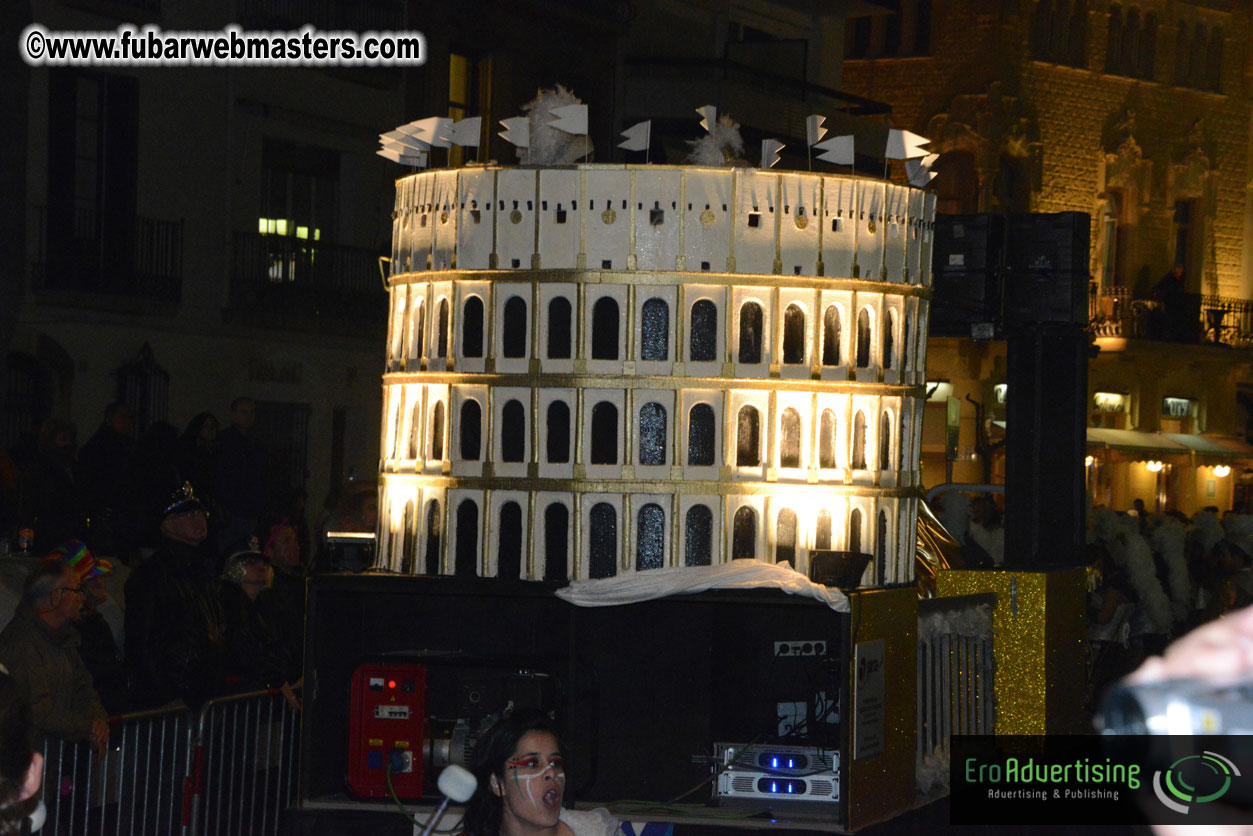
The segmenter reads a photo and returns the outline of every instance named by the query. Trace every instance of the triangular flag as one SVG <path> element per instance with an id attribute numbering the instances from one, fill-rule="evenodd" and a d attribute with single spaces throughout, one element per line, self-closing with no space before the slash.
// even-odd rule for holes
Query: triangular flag
<path id="1" fill-rule="evenodd" d="M 410 123 L 406 126 L 402 126 L 401 130 L 412 128 L 416 137 L 434 147 L 446 148 L 450 146 L 453 120 L 447 117 L 429 117 Z"/>
<path id="2" fill-rule="evenodd" d="M 840 165 L 850 166 L 854 164 L 854 137 L 850 135 L 834 137 L 814 144 L 814 148 L 818 149 L 824 153 L 819 154 L 818 159 Z"/>
<path id="3" fill-rule="evenodd" d="M 500 120 L 500 124 L 506 129 L 499 134 L 502 138 L 518 147 L 529 147 L 529 118 L 522 116 Z"/>
<path id="4" fill-rule="evenodd" d="M 761 157 L 760 168 L 767 169 L 772 167 L 779 162 L 779 152 L 785 145 L 777 139 L 764 139 L 761 145 Z"/>
<path id="5" fill-rule="evenodd" d="M 450 137 L 452 143 L 461 146 L 469 146 L 478 147 L 480 143 L 481 127 L 482 118 L 477 116 L 460 120 L 454 123 L 451 128 Z"/>
<path id="6" fill-rule="evenodd" d="M 905 159 L 905 165 L 908 178 L 911 185 L 920 188 L 926 187 L 937 174 L 929 169 L 938 158 L 938 154 L 929 154 L 920 159 Z"/>
<path id="7" fill-rule="evenodd" d="M 428 144 L 398 129 L 379 135 L 380 142 L 385 145 L 401 146 L 410 149 L 414 152 L 424 152 L 430 148 Z"/>
<path id="8" fill-rule="evenodd" d="M 814 114 L 806 117 L 806 129 L 807 145 L 812 146 L 819 142 L 826 135 L 828 128 L 822 127 L 826 117 L 818 114 Z"/>
<path id="9" fill-rule="evenodd" d="M 586 135 L 588 131 L 588 110 L 586 104 L 573 104 L 555 108 L 551 111 L 552 115 L 558 117 L 555 121 L 550 122 L 548 126 L 567 133 L 575 135 Z"/>
<path id="10" fill-rule="evenodd" d="M 375 152 L 376 154 L 394 162 L 426 168 L 428 157 L 426 152 L 419 152 L 411 154 L 406 154 L 394 148 L 384 147 Z"/>
<path id="11" fill-rule="evenodd" d="M 928 153 L 920 147 L 929 144 L 930 140 L 924 137 L 905 131 L 890 129 L 887 144 L 884 155 L 886 159 L 906 159 L 922 157 Z"/>
<path id="12" fill-rule="evenodd" d="M 619 143 L 617 147 L 630 151 L 643 151 L 648 149 L 650 143 L 651 121 L 647 120 L 630 127 L 621 133 L 625 140 Z"/>
<path id="13" fill-rule="evenodd" d="M 696 108 L 696 110 L 702 117 L 700 124 L 709 133 L 716 124 L 717 111 L 715 106 L 711 105 Z"/>

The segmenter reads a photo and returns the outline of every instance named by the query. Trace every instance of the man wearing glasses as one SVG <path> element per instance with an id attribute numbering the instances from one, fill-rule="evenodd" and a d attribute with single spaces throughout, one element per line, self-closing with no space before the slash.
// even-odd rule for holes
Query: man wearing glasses
<path id="1" fill-rule="evenodd" d="M 32 710 L 32 721 L 40 733 L 70 741 L 89 740 L 102 755 L 109 736 L 108 716 L 93 686 L 91 675 L 77 652 L 82 639 L 74 625 L 81 617 L 85 602 L 80 573 L 63 561 L 42 561 L 32 570 L 25 581 L 22 600 L 13 618 L 0 634 L 0 661 L 24 691 Z"/>

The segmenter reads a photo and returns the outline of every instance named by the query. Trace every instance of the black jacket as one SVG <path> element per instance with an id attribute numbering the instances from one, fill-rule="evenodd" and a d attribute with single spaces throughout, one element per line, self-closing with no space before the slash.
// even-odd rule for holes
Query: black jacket
<path id="1" fill-rule="evenodd" d="M 131 572 L 125 587 L 126 611 L 126 657 L 132 673 L 132 696 L 136 707 L 156 707 L 180 698 L 194 708 L 208 698 L 224 692 L 226 647 L 224 615 L 220 599 L 220 584 L 214 571 L 215 562 L 209 553 L 177 541 L 162 539 L 160 548 Z"/>

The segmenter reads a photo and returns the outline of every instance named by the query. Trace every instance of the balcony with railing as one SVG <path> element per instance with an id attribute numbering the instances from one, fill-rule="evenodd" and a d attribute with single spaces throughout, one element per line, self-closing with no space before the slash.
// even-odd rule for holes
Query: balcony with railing
<path id="1" fill-rule="evenodd" d="M 131 297 L 163 302 L 177 302 L 181 296 L 183 267 L 183 222 L 136 216 L 128 224 L 112 217 L 106 226 L 95 207 L 76 207 L 66 230 L 50 236 L 46 207 L 33 207 L 32 225 L 37 237 L 31 279 L 32 288 L 37 294 L 66 293 Z"/>
<path id="2" fill-rule="evenodd" d="M 1184 343 L 1221 345 L 1244 349 L 1253 349 L 1253 301 L 1216 295 L 1181 293 L 1171 299 L 1135 298 L 1130 288 L 1121 286 L 1094 288 L 1090 294 L 1089 317 L 1092 330 L 1096 337 L 1116 337 Z"/>
<path id="3" fill-rule="evenodd" d="M 381 330 L 386 323 L 387 297 L 382 288 L 377 253 L 367 248 L 338 245 L 289 236 L 236 232 L 233 237 L 230 288 L 230 307 L 233 315 L 254 312 L 263 316 L 266 323 L 283 327 L 320 330 L 337 327 L 349 322 Z"/>

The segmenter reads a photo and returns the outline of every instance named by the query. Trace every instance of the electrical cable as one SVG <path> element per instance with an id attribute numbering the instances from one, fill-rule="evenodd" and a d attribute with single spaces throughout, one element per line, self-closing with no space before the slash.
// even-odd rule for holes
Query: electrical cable
<path id="1" fill-rule="evenodd" d="M 424 828 L 427 824 L 417 820 L 402 804 L 394 788 L 391 777 L 392 771 L 392 762 L 389 756 L 385 769 L 385 777 L 389 792 L 400 813 L 417 828 Z M 445 834 L 451 834 L 459 832 L 462 823 L 460 819 L 451 829 L 434 829 L 432 833 Z"/>

